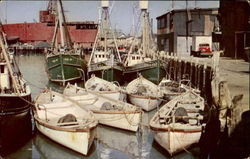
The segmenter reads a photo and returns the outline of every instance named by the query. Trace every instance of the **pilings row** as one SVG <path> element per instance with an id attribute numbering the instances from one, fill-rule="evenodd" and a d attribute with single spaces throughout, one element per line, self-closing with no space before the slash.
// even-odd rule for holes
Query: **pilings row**
<path id="1" fill-rule="evenodd" d="M 166 72 L 168 74 L 169 78 L 177 82 L 180 82 L 180 80 L 186 79 L 190 80 L 191 86 L 193 88 L 197 89 L 201 91 L 201 95 L 207 99 L 208 104 L 211 104 L 212 100 L 211 81 L 212 81 L 213 71 L 212 67 L 207 65 L 207 63 L 199 63 L 197 59 L 195 61 L 193 57 L 187 58 L 183 58 L 175 56 L 168 56 L 168 57 L 164 59 L 167 63 Z"/>

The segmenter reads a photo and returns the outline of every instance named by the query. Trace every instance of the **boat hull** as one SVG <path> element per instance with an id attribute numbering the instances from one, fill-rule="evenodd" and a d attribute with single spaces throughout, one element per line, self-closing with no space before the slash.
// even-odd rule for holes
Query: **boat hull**
<path id="1" fill-rule="evenodd" d="M 15 96 L 0 96 L 0 98 L 1 104 L 6 103 L 3 105 L 1 105 L 0 110 L 0 149 L 1 155 L 4 155 L 10 153 L 20 146 L 30 138 L 32 134 L 32 126 L 30 108 L 30 104 L 25 101 L 26 100 L 30 102 L 32 97 L 29 95 L 31 94 L 19 97 Z"/>
<path id="2" fill-rule="evenodd" d="M 65 84 L 67 82 L 71 82 L 79 80 L 85 80 L 86 64 L 80 57 L 80 55 L 79 55 L 59 54 L 58 55 L 48 56 L 47 59 L 47 70 L 49 79 L 54 82 L 64 83 Z"/>
<path id="3" fill-rule="evenodd" d="M 176 94 L 172 93 L 173 94 L 167 93 L 163 93 L 164 96 L 163 97 L 166 102 L 168 102 L 181 95 L 181 93 L 174 93 Z"/>
<path id="4" fill-rule="evenodd" d="M 42 124 L 38 121 L 36 119 L 36 126 L 39 131 L 46 136 L 56 142 L 62 145 L 75 151 L 84 155 L 87 155 L 89 149 L 91 145 L 92 144 L 96 134 L 96 128 L 91 129 L 88 131 L 83 131 L 85 132 L 79 131 L 67 131 L 57 130 L 49 127 Z"/>
<path id="5" fill-rule="evenodd" d="M 189 147 L 196 143 L 198 143 L 201 135 L 201 131 L 195 132 L 184 132 L 166 131 L 157 131 L 155 134 L 154 138 L 163 148 L 167 150 L 170 155 L 173 155 L 181 151 L 185 150 Z"/>
<path id="6" fill-rule="evenodd" d="M 130 102 L 135 105 L 140 107 L 144 110 L 146 111 L 150 111 L 154 109 L 160 105 L 162 101 L 161 99 L 146 97 L 135 95 L 129 94 L 128 97 Z"/>
<path id="7" fill-rule="evenodd" d="M 103 79 L 110 82 L 117 81 L 121 86 L 124 83 L 123 78 L 123 72 L 122 68 L 111 67 L 109 66 L 104 66 L 106 67 L 101 67 L 97 70 L 93 70 L 88 72 L 88 76 L 91 77 L 92 74 L 95 74 L 95 76 Z"/>
<path id="8" fill-rule="evenodd" d="M 117 128 L 127 130 L 136 132 L 139 126 L 141 118 L 141 112 L 133 112 L 129 113 L 123 112 L 106 112 L 106 113 L 101 111 L 97 111 L 93 110 L 94 114 L 96 118 L 99 122 L 101 124 Z"/>
<path id="9" fill-rule="evenodd" d="M 155 84 L 159 84 L 162 79 L 166 76 L 166 72 L 165 67 L 160 60 L 156 60 L 146 64 L 142 64 L 131 66 L 125 68 L 124 76 L 126 81 L 129 82 L 137 78 L 140 73 L 143 77 L 152 82 Z"/>
<path id="10" fill-rule="evenodd" d="M 103 92 L 99 91 L 101 92 L 95 92 L 98 93 L 106 97 L 111 98 L 115 100 L 125 101 L 126 97 L 126 94 L 125 94 L 120 91 L 113 91 L 109 92 L 107 91 Z"/>

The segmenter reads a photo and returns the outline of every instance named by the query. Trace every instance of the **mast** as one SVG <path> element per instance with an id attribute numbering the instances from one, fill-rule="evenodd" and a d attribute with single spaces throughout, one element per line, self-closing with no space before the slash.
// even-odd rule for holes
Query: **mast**
<path id="1" fill-rule="evenodd" d="M 52 44 L 52 49 L 53 51 L 56 47 L 56 43 L 58 30 L 59 21 L 56 17 L 55 25 L 54 34 L 53 33 Z"/>
<path id="2" fill-rule="evenodd" d="M 93 47 L 91 55 L 89 60 L 88 65 L 90 65 L 95 52 L 95 51 L 99 38 L 104 36 L 104 52 L 106 53 L 108 51 L 107 48 L 107 42 L 108 36 L 107 38 L 108 31 L 110 31 L 113 37 L 117 53 L 118 53 L 118 58 L 121 63 L 121 58 L 120 56 L 118 47 L 116 39 L 113 30 L 112 32 L 109 16 L 109 1 L 105 0 L 102 0 L 101 3 L 101 12 L 99 9 L 99 15 L 98 22 L 99 24 L 97 33 Z"/>
<path id="3" fill-rule="evenodd" d="M 66 17 L 65 19 L 64 11 L 63 7 L 62 2 L 63 1 L 59 0 L 57 2 L 58 11 L 57 11 L 58 13 L 59 25 L 61 37 L 61 41 L 62 47 L 67 47 L 71 49 L 72 49 L 72 43 L 69 32 L 67 28 Z"/>
<path id="4" fill-rule="evenodd" d="M 3 32 L 0 33 L 1 34 L 0 37 L 0 47 L 2 48 L 2 52 L 1 53 L 3 54 L 4 58 L 6 61 L 7 67 L 9 71 L 9 73 L 11 77 L 14 87 L 15 91 L 16 91 L 17 95 L 20 95 L 20 90 L 22 90 L 22 87 L 18 84 L 17 80 L 14 76 L 14 73 L 10 64 L 10 61 L 7 53 L 6 46 L 4 43 L 5 39 L 4 41 L 5 38 L 3 34 Z"/>
<path id="5" fill-rule="evenodd" d="M 58 0 L 57 3 L 58 11 L 59 25 L 60 30 L 61 44 L 62 47 L 65 47 L 65 30 L 63 28 L 63 20 L 62 13 L 62 9 L 61 5 L 60 0 Z"/>
<path id="6" fill-rule="evenodd" d="M 97 33 L 95 39 L 94 43 L 90 57 L 89 61 L 88 62 L 88 66 L 90 66 L 91 62 L 95 52 L 98 39 L 99 35 L 100 37 L 100 32 L 101 28 L 100 30 L 101 24 L 101 8 L 99 8 L 98 13 L 99 14 L 98 21 Z"/>
<path id="7" fill-rule="evenodd" d="M 148 49 L 148 44 L 149 40 L 148 37 L 149 33 L 148 29 L 149 31 L 148 26 L 149 28 L 148 23 L 148 1 L 140 1 L 140 6 L 142 14 L 142 19 L 143 23 L 142 28 L 142 48 L 143 56 L 147 56 L 149 50 Z"/>
<path id="8" fill-rule="evenodd" d="M 109 1 L 101 1 L 102 13 L 102 26 L 104 33 L 104 52 L 107 52 L 107 36 L 108 24 L 108 20 L 109 10 L 108 12 L 109 5 Z"/>
<path id="9" fill-rule="evenodd" d="M 52 0 L 49 0 L 47 10 L 48 10 L 50 14 L 56 14 L 56 1 Z"/>
<path id="10" fill-rule="evenodd" d="M 72 43 L 71 37 L 70 36 L 69 31 L 67 27 L 66 18 L 64 13 L 63 4 L 62 6 L 62 1 L 60 0 L 60 2 L 61 6 L 60 4 L 62 12 L 63 25 L 64 27 L 63 26 L 65 33 L 66 46 L 71 49 L 73 48 Z"/>

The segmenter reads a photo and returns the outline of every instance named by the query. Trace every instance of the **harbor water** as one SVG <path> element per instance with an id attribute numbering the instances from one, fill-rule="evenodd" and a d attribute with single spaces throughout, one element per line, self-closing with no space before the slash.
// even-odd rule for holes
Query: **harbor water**
<path id="1" fill-rule="evenodd" d="M 172 157 L 162 148 L 153 140 L 153 133 L 148 126 L 151 118 L 157 110 L 155 110 L 148 113 L 144 113 L 140 130 L 136 133 L 113 128 L 101 125 L 98 125 L 97 132 L 97 136 L 87 156 L 82 155 L 64 147 L 54 142 L 43 135 L 36 130 L 34 125 L 33 135 L 28 142 L 24 143 L 18 150 L 4 157 L 4 158 L 9 159 L 75 159 L 79 158 L 100 159 L 142 159 L 164 159 L 168 158 L 183 159 L 188 159 L 199 158 L 199 148 L 195 147 L 191 149 L 182 152 Z M 32 96 L 34 101 L 36 97 L 44 88 L 50 88 L 55 91 L 62 92 L 63 87 L 53 83 L 49 82 L 47 77 L 45 65 L 45 59 L 44 55 L 38 54 L 33 54 L 29 55 L 20 55 L 15 57 L 18 64 L 23 75 L 25 79 L 30 85 L 32 90 Z"/>

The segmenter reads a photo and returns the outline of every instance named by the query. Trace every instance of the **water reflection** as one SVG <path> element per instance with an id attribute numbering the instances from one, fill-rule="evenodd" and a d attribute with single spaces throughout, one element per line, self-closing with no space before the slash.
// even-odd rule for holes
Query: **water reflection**
<path id="1" fill-rule="evenodd" d="M 164 149 L 160 147 L 157 143 L 153 142 L 153 132 L 149 128 L 149 122 L 157 110 L 155 110 L 148 113 L 144 113 L 142 119 L 142 123 L 140 129 L 137 133 L 130 132 L 101 125 L 98 126 L 97 131 L 97 138 L 91 148 L 89 152 L 88 156 L 83 156 L 52 141 L 38 132 L 34 133 L 34 137 L 16 152 L 5 157 L 7 158 L 14 159 L 18 159 L 22 158 L 29 159 L 29 158 L 36 159 L 40 158 L 43 159 L 76 159 L 78 158 L 103 159 L 162 159 L 171 158 Z M 43 55 L 34 55 L 26 56 L 16 56 L 21 72 L 23 73 L 25 79 L 30 83 L 32 91 L 32 97 L 34 98 L 45 88 L 50 88 L 62 93 L 63 87 L 58 85 L 54 83 L 48 82 L 47 75 L 45 69 L 45 59 Z M 190 150 L 191 153 L 184 152 L 172 157 L 178 159 L 183 158 L 185 159 L 198 158 L 197 155 L 198 151 L 197 148 Z"/>
<path id="2" fill-rule="evenodd" d="M 33 151 L 34 153 L 38 153 L 40 156 L 40 158 L 47 159 L 78 159 L 83 158 L 96 159 L 97 157 L 95 153 L 94 153 L 96 150 L 95 144 L 92 145 L 89 151 L 87 156 L 84 156 L 65 147 L 56 143 L 49 139 L 45 136 L 40 133 L 37 133 L 35 137 L 33 138 L 33 142 L 32 142 L 34 146 Z"/>
<path id="3" fill-rule="evenodd" d="M 133 157 L 139 156 L 139 148 L 138 137 L 136 133 L 122 130 L 101 125 L 99 125 L 97 129 L 97 142 L 100 149 L 97 149 L 101 152 L 100 153 L 107 157 L 108 155 L 112 154 L 112 150 L 118 151 L 123 153 L 132 158 Z M 106 150 L 109 149 L 109 151 Z"/>

